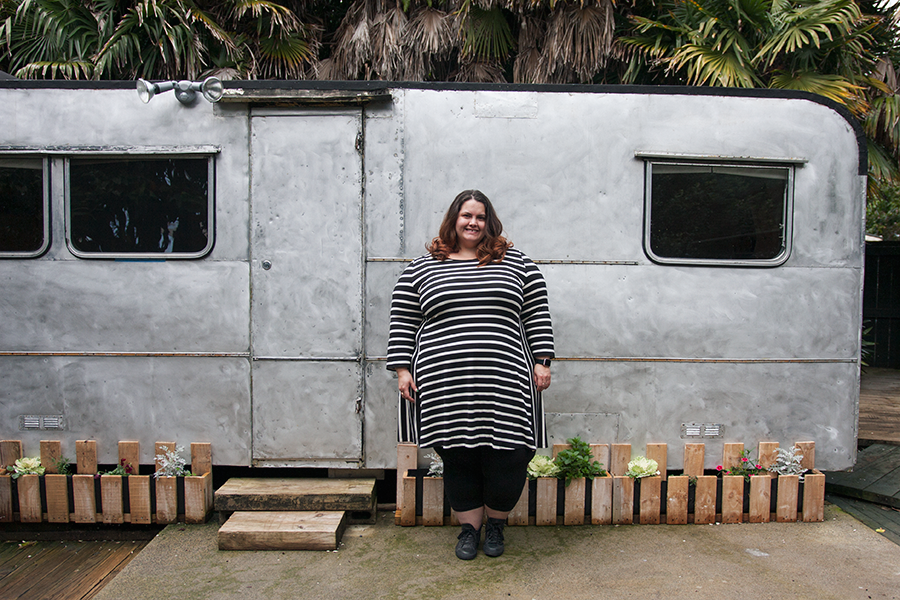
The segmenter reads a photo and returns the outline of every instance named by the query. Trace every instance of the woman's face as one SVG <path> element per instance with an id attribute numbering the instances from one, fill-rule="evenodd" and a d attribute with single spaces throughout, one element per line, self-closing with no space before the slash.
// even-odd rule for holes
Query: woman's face
<path id="1" fill-rule="evenodd" d="M 475 249 L 484 237 L 486 224 L 486 215 L 485 208 L 483 204 L 473 199 L 470 199 L 463 203 L 457 218 L 455 229 L 459 243 L 461 248 Z"/>

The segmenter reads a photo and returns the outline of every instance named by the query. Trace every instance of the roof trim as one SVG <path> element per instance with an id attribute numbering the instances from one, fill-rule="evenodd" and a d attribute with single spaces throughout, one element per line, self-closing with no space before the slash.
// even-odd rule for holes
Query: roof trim
<path id="1" fill-rule="evenodd" d="M 511 91 L 556 93 L 710 96 L 804 100 L 822 105 L 834 111 L 848 122 L 855 133 L 858 149 L 858 175 L 864 176 L 868 173 L 867 141 L 861 125 L 847 108 L 823 96 L 807 92 L 764 88 L 736 88 L 693 86 L 597 85 L 577 84 L 502 84 L 449 82 L 335 81 L 298 80 L 237 80 L 223 82 L 226 89 L 238 89 L 251 90 L 255 101 L 262 101 L 270 95 L 275 99 L 276 95 L 292 90 L 295 95 L 304 95 L 296 91 L 305 90 L 323 93 L 334 92 L 333 96 L 348 96 L 344 92 L 361 93 L 362 98 L 371 95 L 379 96 L 390 89 L 414 89 L 444 91 Z M 134 89 L 135 81 L 33 80 L 0 80 L 0 89 L 58 89 L 81 90 Z"/>

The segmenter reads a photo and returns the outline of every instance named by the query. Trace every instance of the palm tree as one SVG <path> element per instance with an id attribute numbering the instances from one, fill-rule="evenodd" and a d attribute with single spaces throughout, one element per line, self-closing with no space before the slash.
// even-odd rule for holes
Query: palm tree
<path id="1" fill-rule="evenodd" d="M 624 82 L 646 82 L 750 88 L 761 87 L 806 91 L 821 95 L 846 107 L 864 123 L 869 140 L 870 174 L 870 194 L 878 194 L 879 185 L 898 179 L 899 107 L 895 90 L 888 83 L 892 69 L 885 44 L 895 36 L 884 34 L 884 15 L 878 14 L 876 5 L 869 6 L 876 14 L 864 14 L 854 0 L 659 0 L 655 17 L 633 16 L 633 33 L 618 40 L 630 60 Z"/>
<path id="2" fill-rule="evenodd" d="M 115 0 L 2 0 L 0 39 L 9 51 L 5 66 L 18 77 L 115 79 L 152 78 L 195 78 L 208 74 L 216 74 L 224 78 L 303 77 L 319 46 L 319 29 L 302 24 L 294 11 L 279 3 L 267 0 L 134 0 L 130 2 Z"/>

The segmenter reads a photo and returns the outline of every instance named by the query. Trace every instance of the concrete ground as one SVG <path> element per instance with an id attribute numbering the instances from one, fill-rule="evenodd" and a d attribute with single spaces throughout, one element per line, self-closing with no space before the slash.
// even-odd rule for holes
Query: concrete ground
<path id="1" fill-rule="evenodd" d="M 507 527 L 505 555 L 496 559 L 480 555 L 467 563 L 454 557 L 457 528 L 395 527 L 392 513 L 379 513 L 377 525 L 348 527 L 339 550 L 333 552 L 309 551 L 225 552 L 217 550 L 217 524 L 168 526 L 96 596 L 97 600 L 147 600 L 180 598 L 266 600 L 313 598 L 349 600 L 382 598 L 420 600 L 441 599 L 505 599 L 524 600 L 616 598 L 711 599 L 900 599 L 900 548 L 832 504 L 826 504 L 824 523 L 656 526 Z"/>

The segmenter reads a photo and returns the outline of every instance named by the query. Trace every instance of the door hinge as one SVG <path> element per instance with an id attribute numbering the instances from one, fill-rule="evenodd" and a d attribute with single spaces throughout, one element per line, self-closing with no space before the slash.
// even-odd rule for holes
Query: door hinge
<path id="1" fill-rule="evenodd" d="M 355 144 L 355 148 L 358 154 L 362 154 L 363 148 L 363 132 L 358 132 L 356 137 Z"/>
<path id="2" fill-rule="evenodd" d="M 358 414 L 360 414 L 362 410 L 362 400 L 361 398 L 357 398 L 355 412 Z"/>

